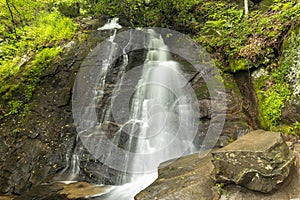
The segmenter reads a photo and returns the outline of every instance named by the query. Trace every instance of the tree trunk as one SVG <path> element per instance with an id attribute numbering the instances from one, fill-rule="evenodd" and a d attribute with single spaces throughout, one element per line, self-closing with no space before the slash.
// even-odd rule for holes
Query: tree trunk
<path id="1" fill-rule="evenodd" d="M 248 7 L 248 0 L 244 0 L 245 16 L 246 14 L 247 16 L 249 12 Z"/>

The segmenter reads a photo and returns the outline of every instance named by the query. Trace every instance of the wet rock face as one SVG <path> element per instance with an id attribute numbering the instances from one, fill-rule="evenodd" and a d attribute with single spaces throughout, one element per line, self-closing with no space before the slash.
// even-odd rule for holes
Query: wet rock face
<path id="1" fill-rule="evenodd" d="M 278 185 L 284 181 L 290 173 L 290 168 L 295 158 L 284 141 L 280 133 L 261 131 L 263 130 L 257 130 L 246 135 L 238 140 L 223 148 L 214 152 L 213 153 L 213 162 L 215 166 L 216 178 L 218 182 L 232 182 L 245 187 L 251 190 L 267 193 L 278 187 Z"/>
<path id="2" fill-rule="evenodd" d="M 243 135 L 247 132 L 252 128 L 256 128 L 248 124 L 248 121 L 252 121 L 244 114 L 243 110 L 244 104 L 243 97 L 232 75 L 230 74 L 224 74 L 223 78 L 224 82 L 226 97 L 226 106 L 220 107 L 217 109 L 218 113 L 212 113 L 212 104 L 215 99 L 211 98 L 208 89 L 204 80 L 200 79 L 193 82 L 192 86 L 199 101 L 200 115 L 199 114 L 200 120 L 198 131 L 199 139 L 201 142 L 206 136 L 209 126 L 214 126 L 220 123 L 220 118 L 225 118 L 224 128 L 223 126 L 222 132 L 215 146 L 216 147 L 222 147 L 227 145 L 230 141 L 235 140 Z M 224 112 L 226 114 L 224 117 Z"/>
<path id="3" fill-rule="evenodd" d="M 93 47 L 107 36 L 89 30 L 92 34 L 87 40 L 81 44 L 77 41 L 73 41 L 71 47 L 64 47 L 71 49 L 66 49 L 62 56 L 64 59 L 59 61 L 59 63 L 53 63 L 44 71 L 38 86 L 29 105 L 30 112 L 25 117 L 15 116 L 6 120 L 1 120 L 0 135 L 0 194 L 21 194 L 55 174 L 67 166 L 68 160 L 67 156 L 71 150 L 77 134 L 73 122 L 71 108 L 71 98 L 74 81 L 77 72 L 83 60 Z M 83 29 L 89 29 L 96 25 L 88 25 Z"/>
<path id="4" fill-rule="evenodd" d="M 30 188 L 32 184 L 37 184 L 42 179 L 46 177 L 49 172 L 50 168 L 45 166 L 41 166 L 41 160 L 47 158 L 44 156 L 47 152 L 47 149 L 40 141 L 31 139 L 27 139 L 16 145 L 16 149 L 5 162 L 0 172 L 0 192 L 5 193 L 13 191 L 15 194 L 19 194 L 25 191 Z"/>
<path id="5" fill-rule="evenodd" d="M 135 196 L 135 200 L 139 200 L 158 199 L 163 200 L 186 199 L 214 199 L 218 196 L 213 186 L 215 185 L 212 175 L 213 169 L 213 165 L 210 160 L 212 159 L 211 154 L 201 158 L 199 154 L 193 154 L 188 156 L 181 158 L 177 160 L 173 160 L 164 163 L 160 165 L 159 170 L 159 178 L 148 187 Z"/>

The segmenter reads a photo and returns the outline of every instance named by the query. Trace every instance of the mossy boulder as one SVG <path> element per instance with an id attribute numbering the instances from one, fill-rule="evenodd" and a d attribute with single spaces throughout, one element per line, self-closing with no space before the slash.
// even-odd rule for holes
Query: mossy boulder
<path id="1" fill-rule="evenodd" d="M 289 85 L 289 89 L 291 94 L 290 96 L 290 100 L 286 102 L 282 112 L 282 118 L 284 123 L 288 124 L 292 124 L 296 122 L 300 122 L 300 115 L 298 115 L 300 108 L 300 53 L 299 55 L 300 47 L 300 25 L 290 30 L 289 36 L 284 42 L 282 52 L 282 56 L 279 62 L 278 78 L 283 78 Z"/>
<path id="2" fill-rule="evenodd" d="M 263 128 L 266 129 L 281 131 L 288 133 L 296 134 L 294 130 L 298 129 L 297 124 L 300 120 L 299 109 L 300 111 L 300 75 L 300 58 L 299 53 L 300 39 L 300 30 L 299 26 L 292 27 L 283 43 L 281 51 L 282 53 L 277 66 L 270 66 L 267 68 L 260 68 L 252 73 L 252 78 L 254 79 L 254 83 L 259 105 L 259 116 L 260 122 Z"/>

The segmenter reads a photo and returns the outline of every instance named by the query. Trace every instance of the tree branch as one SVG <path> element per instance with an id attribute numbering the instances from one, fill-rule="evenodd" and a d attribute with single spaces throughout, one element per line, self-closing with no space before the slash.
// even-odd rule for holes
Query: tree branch
<path id="1" fill-rule="evenodd" d="M 6 0 L 6 4 L 8 8 L 11 18 L 11 20 L 13 27 L 13 32 L 16 34 L 15 22 L 13 14 L 10 6 L 8 0 Z"/>

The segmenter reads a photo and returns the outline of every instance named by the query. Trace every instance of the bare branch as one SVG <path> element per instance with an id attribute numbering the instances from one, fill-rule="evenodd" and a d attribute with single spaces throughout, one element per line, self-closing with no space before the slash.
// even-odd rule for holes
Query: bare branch
<path id="1" fill-rule="evenodd" d="M 8 0 L 6 0 L 6 4 L 9 11 L 11 17 L 11 21 L 13 26 L 13 32 L 16 34 L 15 22 L 13 14 Z"/>

